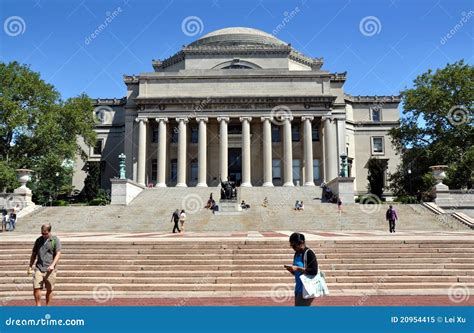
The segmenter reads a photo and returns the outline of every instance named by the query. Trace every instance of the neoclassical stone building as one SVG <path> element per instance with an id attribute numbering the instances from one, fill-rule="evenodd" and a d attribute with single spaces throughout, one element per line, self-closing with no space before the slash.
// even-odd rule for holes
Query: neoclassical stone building
<path id="1" fill-rule="evenodd" d="M 343 91 L 347 73 L 331 73 L 322 69 L 324 60 L 303 55 L 288 44 L 267 33 L 255 29 L 238 27 L 217 30 L 198 39 L 167 59 L 152 61 L 154 72 L 124 76 L 127 94 L 123 99 L 97 99 L 96 106 L 98 141 L 96 147 L 83 147 L 90 161 L 101 161 L 102 187 L 110 188 L 110 178 L 118 177 L 118 155 L 123 152 L 126 156 L 126 177 L 146 186 L 217 186 L 220 180 L 229 177 L 244 186 L 313 186 L 336 178 L 341 172 L 340 155 L 346 155 L 349 163 L 347 176 L 354 177 L 355 193 L 367 193 L 367 161 L 372 157 L 386 161 L 387 172 L 393 172 L 399 162 L 387 132 L 399 123 L 399 96 L 351 96 Z M 81 190 L 85 176 L 84 166 L 78 158 L 74 185 Z"/>

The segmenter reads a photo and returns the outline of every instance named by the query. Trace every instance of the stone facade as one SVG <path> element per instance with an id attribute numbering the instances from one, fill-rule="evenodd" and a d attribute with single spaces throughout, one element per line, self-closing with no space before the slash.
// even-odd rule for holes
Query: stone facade
<path id="1" fill-rule="evenodd" d="M 340 174 L 340 154 L 347 154 L 350 164 L 348 177 L 354 177 L 355 193 L 367 193 L 367 161 L 371 157 L 387 160 L 387 172 L 393 172 L 399 162 L 387 132 L 399 123 L 399 96 L 350 96 L 343 91 L 346 73 L 331 73 L 321 69 L 324 60 L 305 56 L 272 35 L 251 28 L 227 28 L 213 32 L 186 46 L 168 59 L 152 61 L 154 72 L 123 77 L 128 93 L 123 99 L 96 100 L 96 111 L 99 121 L 96 130 L 102 147 L 82 147 L 91 161 L 102 161 L 102 186 L 110 189 L 110 178 L 118 177 L 118 155 L 123 152 L 126 156 L 127 178 L 145 186 L 215 186 L 228 176 L 245 186 L 312 186 L 333 180 Z M 82 189 L 85 169 L 78 159 L 74 186 Z"/>

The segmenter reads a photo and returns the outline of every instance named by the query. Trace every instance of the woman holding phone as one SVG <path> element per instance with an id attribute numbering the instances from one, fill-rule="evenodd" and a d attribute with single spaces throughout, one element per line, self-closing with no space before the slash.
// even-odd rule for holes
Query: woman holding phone
<path id="1" fill-rule="evenodd" d="M 290 236 L 289 241 L 290 245 L 295 252 L 293 260 L 293 265 L 285 265 L 286 269 L 295 276 L 295 306 L 310 306 L 314 298 L 304 299 L 303 296 L 303 284 L 300 278 L 301 274 L 314 275 L 318 274 L 318 265 L 316 255 L 310 248 L 306 247 L 304 234 L 299 233 L 294 233 Z"/>

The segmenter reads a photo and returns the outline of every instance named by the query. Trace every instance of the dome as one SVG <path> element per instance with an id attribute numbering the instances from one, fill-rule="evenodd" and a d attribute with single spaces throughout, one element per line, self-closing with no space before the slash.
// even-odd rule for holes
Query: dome
<path id="1" fill-rule="evenodd" d="M 223 45 L 227 46 L 238 45 L 275 45 L 279 46 L 287 44 L 274 36 L 263 31 L 251 28 L 241 27 L 230 27 L 211 32 L 200 38 L 189 45 L 190 46 L 200 46 L 204 45 L 209 46 Z"/>

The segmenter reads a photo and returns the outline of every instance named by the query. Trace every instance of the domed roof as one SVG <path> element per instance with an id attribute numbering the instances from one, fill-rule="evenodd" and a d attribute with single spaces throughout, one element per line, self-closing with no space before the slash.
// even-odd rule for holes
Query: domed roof
<path id="1" fill-rule="evenodd" d="M 283 45 L 287 45 L 287 44 L 274 36 L 263 31 L 257 29 L 242 27 L 230 27 L 211 32 L 200 38 L 189 45 L 190 46 L 199 46 L 204 45 L 208 46 L 219 45 L 224 45 L 228 46 L 233 45 Z"/>

